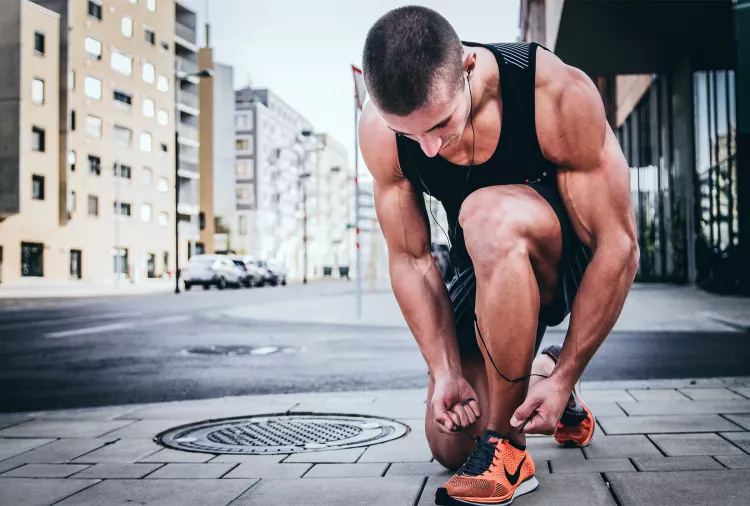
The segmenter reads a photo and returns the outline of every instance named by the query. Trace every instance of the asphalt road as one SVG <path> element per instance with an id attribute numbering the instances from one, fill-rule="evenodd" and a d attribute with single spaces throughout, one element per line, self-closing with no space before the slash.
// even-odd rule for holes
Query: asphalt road
<path id="1" fill-rule="evenodd" d="M 427 371 L 418 348 L 408 330 L 329 325 L 308 325 L 227 319 L 219 316 L 221 310 L 273 301 L 319 297 L 350 291 L 352 284 L 334 283 L 245 290 L 193 291 L 175 297 L 172 293 L 62 302 L 0 310 L 0 412 L 101 406 L 250 394 L 404 388 L 426 386 Z M 615 332 L 608 338 L 584 374 L 586 380 L 643 379 L 750 375 L 750 335 L 739 333 L 699 333 Z M 564 334 L 549 332 L 546 342 L 562 342 Z M 211 353 L 234 350 L 234 355 Z"/>

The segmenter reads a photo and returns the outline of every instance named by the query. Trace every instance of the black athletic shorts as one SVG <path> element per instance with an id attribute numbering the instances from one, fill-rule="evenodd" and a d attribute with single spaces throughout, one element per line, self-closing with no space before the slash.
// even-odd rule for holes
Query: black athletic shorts
<path id="1" fill-rule="evenodd" d="M 555 296 L 551 302 L 540 307 L 539 320 L 535 348 L 535 355 L 538 350 L 547 327 L 559 325 L 571 311 L 574 299 L 586 268 L 591 259 L 592 251 L 580 241 L 573 228 L 556 186 L 535 184 L 526 184 L 541 195 L 551 206 L 558 218 L 561 227 L 563 247 Z M 468 267 L 459 268 L 453 278 L 449 283 L 448 288 L 453 308 L 460 351 L 462 356 L 480 353 L 474 329 L 475 298 L 476 286 L 474 268 L 469 262 Z M 482 315 L 477 315 L 480 322 Z"/>

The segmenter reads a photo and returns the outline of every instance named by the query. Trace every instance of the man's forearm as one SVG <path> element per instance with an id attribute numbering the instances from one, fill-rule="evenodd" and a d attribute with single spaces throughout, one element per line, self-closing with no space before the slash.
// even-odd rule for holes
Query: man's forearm
<path id="1" fill-rule="evenodd" d="M 448 293 L 439 271 L 431 256 L 421 259 L 406 255 L 399 258 L 391 258 L 390 273 L 393 290 L 408 326 L 415 337 L 424 358 L 433 377 L 461 375 L 461 368 L 452 310 Z"/>
<path id="2" fill-rule="evenodd" d="M 615 246 L 602 245 L 598 248 L 585 272 L 572 308 L 569 327 L 558 364 L 552 375 L 572 389 L 596 351 L 612 329 L 621 311 L 635 276 L 638 263 L 638 249 L 637 244 L 626 243 Z"/>

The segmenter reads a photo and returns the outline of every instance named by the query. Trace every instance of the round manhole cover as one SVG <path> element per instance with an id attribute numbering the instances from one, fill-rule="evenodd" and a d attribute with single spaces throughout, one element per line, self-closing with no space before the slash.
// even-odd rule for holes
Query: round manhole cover
<path id="1" fill-rule="evenodd" d="M 229 345 L 225 346 L 217 345 L 210 345 L 208 346 L 197 346 L 186 349 L 182 351 L 182 355 L 189 355 L 193 354 L 202 355 L 215 355 L 228 356 L 247 355 L 260 356 L 278 353 L 290 353 L 295 352 L 293 348 L 277 346 L 263 346 L 255 347 L 249 346 Z"/>
<path id="2" fill-rule="evenodd" d="M 214 454 L 246 454 L 250 455 L 305 452 L 326 449 L 340 449 L 367 446 L 396 439 L 406 434 L 409 430 L 407 426 L 393 420 L 351 415 L 302 414 L 289 415 L 260 416 L 236 419 L 215 420 L 178 427 L 162 433 L 155 438 L 156 442 L 173 449 Z"/>

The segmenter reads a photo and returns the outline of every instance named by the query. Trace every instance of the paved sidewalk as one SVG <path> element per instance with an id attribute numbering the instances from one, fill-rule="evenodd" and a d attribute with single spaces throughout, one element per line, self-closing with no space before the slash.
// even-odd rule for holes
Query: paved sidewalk
<path id="1" fill-rule="evenodd" d="M 425 506 L 433 503 L 434 491 L 451 476 L 433 461 L 424 434 L 425 389 L 414 390 L 235 397 L 196 401 L 0 415 L 0 505 L 55 505 L 68 506 L 101 505 L 228 505 Z M 614 505 L 669 504 L 692 505 L 750 505 L 750 378 L 718 379 L 582 384 L 583 394 L 598 418 L 599 430 L 592 444 L 584 450 L 559 448 L 550 437 L 530 437 L 528 445 L 536 464 L 540 487 L 536 492 L 518 499 L 514 505 Z M 365 448 L 267 456 L 221 456 L 164 449 L 151 440 L 159 432 L 193 421 L 260 414 L 297 412 L 357 414 L 387 417 L 406 423 L 412 430 L 403 438 Z"/>
<path id="2" fill-rule="evenodd" d="M 636 284 L 632 289 L 614 330 L 619 331 L 726 331 L 730 330 L 750 331 L 750 298 L 722 296 L 706 293 L 692 286 L 679 286 L 663 284 Z M 387 281 L 380 281 L 375 290 L 363 292 L 362 319 L 357 318 L 354 293 L 348 293 L 289 302 L 274 302 L 230 309 L 221 314 L 232 318 L 256 320 L 359 325 L 385 327 L 406 327 L 402 314 Z M 566 331 L 569 319 L 561 324 L 551 330 Z"/>
<path id="3" fill-rule="evenodd" d="M 174 290 L 174 280 L 166 279 L 148 279 L 133 283 L 125 279 L 116 284 L 114 280 L 100 281 L 73 281 L 57 282 L 41 279 L 30 279 L 17 282 L 0 284 L 0 300 L 76 298 L 141 294 L 165 292 Z"/>

